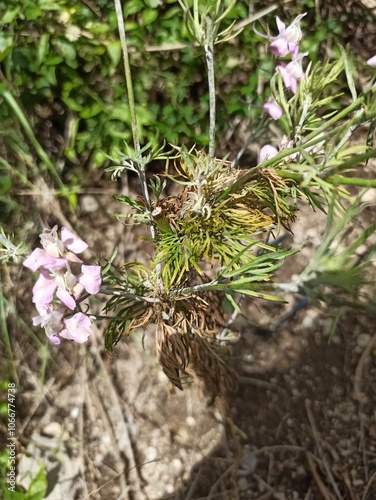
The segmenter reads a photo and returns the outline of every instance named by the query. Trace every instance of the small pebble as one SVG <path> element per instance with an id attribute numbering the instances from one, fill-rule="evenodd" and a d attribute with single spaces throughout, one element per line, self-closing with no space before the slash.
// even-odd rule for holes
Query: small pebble
<path id="1" fill-rule="evenodd" d="M 42 433 L 43 435 L 51 437 L 56 438 L 60 437 L 62 433 L 62 429 L 61 425 L 57 422 L 51 422 L 45 426 Z"/>
<path id="2" fill-rule="evenodd" d="M 187 416 L 186 419 L 186 424 L 190 427 L 194 427 L 196 424 L 196 420 L 195 418 L 191 416 Z"/>
<path id="3" fill-rule="evenodd" d="M 81 197 L 80 201 L 80 205 L 83 212 L 89 213 L 97 211 L 99 207 L 99 205 L 95 197 L 91 195 L 85 195 Z"/>
<path id="4" fill-rule="evenodd" d="M 356 340 L 357 342 L 358 347 L 365 348 L 369 342 L 371 338 L 371 335 L 366 333 L 362 333 L 358 335 Z"/>
<path id="5" fill-rule="evenodd" d="M 248 481 L 246 477 L 242 477 L 238 479 L 238 487 L 240 491 L 246 491 L 248 488 Z"/>

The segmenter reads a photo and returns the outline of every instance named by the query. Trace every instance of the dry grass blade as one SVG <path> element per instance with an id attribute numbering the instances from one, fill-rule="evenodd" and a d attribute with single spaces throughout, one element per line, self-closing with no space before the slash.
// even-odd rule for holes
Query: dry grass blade
<path id="1" fill-rule="evenodd" d="M 334 498 L 326 487 L 317 471 L 317 469 L 316 465 L 313 460 L 311 454 L 307 451 L 306 456 L 309 468 L 312 474 L 318 488 L 324 500 L 334 500 Z"/>
<path id="2" fill-rule="evenodd" d="M 329 481 L 330 482 L 337 497 L 340 500 L 343 498 L 334 479 L 332 472 L 323 452 L 321 444 L 321 439 L 318 432 L 315 420 L 312 409 L 312 401 L 306 399 L 305 403 L 308 419 L 310 423 L 313 436 L 315 442 L 323 465 Z"/>

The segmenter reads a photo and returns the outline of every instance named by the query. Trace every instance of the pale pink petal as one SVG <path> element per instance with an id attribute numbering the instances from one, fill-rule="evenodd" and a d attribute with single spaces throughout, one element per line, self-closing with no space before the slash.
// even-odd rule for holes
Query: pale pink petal
<path id="1" fill-rule="evenodd" d="M 83 343 L 87 341 L 89 336 L 92 334 L 92 324 L 88 316 L 82 313 L 76 313 L 73 317 L 65 320 L 65 328 L 60 334 L 61 337 L 68 339 L 73 340 L 79 343 Z"/>
<path id="2" fill-rule="evenodd" d="M 280 34 L 285 31 L 285 23 L 282 22 L 278 16 L 276 16 L 276 20 L 277 26 L 279 33 Z"/>
<path id="3" fill-rule="evenodd" d="M 286 67 L 285 65 L 280 65 L 275 69 L 280 73 L 284 84 L 286 88 L 291 88 L 291 77 L 290 73 Z"/>
<path id="4" fill-rule="evenodd" d="M 261 148 L 259 155 L 259 163 L 261 163 L 266 160 L 275 157 L 278 153 L 278 149 L 271 145 L 266 145 Z"/>
<path id="5" fill-rule="evenodd" d="M 297 56 L 299 52 L 299 45 L 295 45 L 291 44 L 289 46 L 289 53 L 294 60 Z"/>
<path id="6" fill-rule="evenodd" d="M 66 259 L 54 258 L 47 254 L 45 250 L 38 248 L 36 248 L 29 257 L 28 256 L 22 264 L 29 269 L 34 272 L 41 267 L 49 270 L 53 270 L 63 268 L 67 263 Z"/>
<path id="7" fill-rule="evenodd" d="M 67 290 L 60 288 L 59 287 L 56 294 L 57 296 L 63 304 L 69 308 L 69 309 L 74 310 L 76 306 L 76 302 L 74 298 L 72 296 Z"/>
<path id="8" fill-rule="evenodd" d="M 80 253 L 84 251 L 88 246 L 85 242 L 73 233 L 63 226 L 61 229 L 61 239 L 64 244 L 65 248 L 66 248 L 74 253 Z"/>
<path id="9" fill-rule="evenodd" d="M 91 294 L 97 294 L 100 289 L 102 281 L 101 272 L 101 266 L 96 266 L 82 265 L 81 269 L 82 273 L 78 278 L 78 282 L 82 284 L 87 292 Z"/>
<path id="10" fill-rule="evenodd" d="M 300 26 L 300 22 L 302 18 L 307 14 L 305 13 L 296 17 L 292 24 L 291 25 L 287 27 L 283 34 L 286 39 L 289 43 L 290 44 L 298 44 L 301 39 L 302 35 Z"/>
<path id="11" fill-rule="evenodd" d="M 376 67 L 376 55 L 367 60 L 367 63 L 369 66 Z"/>
<path id="12" fill-rule="evenodd" d="M 57 286 L 56 282 L 50 277 L 47 271 L 41 271 L 41 273 L 33 288 L 33 300 L 39 312 L 39 307 L 43 308 L 52 301 L 55 290 Z"/>
<path id="13" fill-rule="evenodd" d="M 264 110 L 266 112 L 275 120 L 279 119 L 282 116 L 283 112 L 282 108 L 281 108 L 275 100 L 271 98 L 272 99 L 269 99 L 264 103 L 262 107 Z"/>

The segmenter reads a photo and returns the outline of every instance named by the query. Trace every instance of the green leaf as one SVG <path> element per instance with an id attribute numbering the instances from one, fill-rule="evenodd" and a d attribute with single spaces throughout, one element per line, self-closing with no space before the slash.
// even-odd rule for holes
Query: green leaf
<path id="1" fill-rule="evenodd" d="M 144 0 L 146 5 L 147 6 L 152 9 L 156 9 L 159 5 L 160 4 L 160 0 Z"/>
<path id="2" fill-rule="evenodd" d="M 143 21 L 145 25 L 147 25 L 151 24 L 157 19 L 158 15 L 158 11 L 157 9 L 151 10 L 153 9 L 146 9 L 142 14 Z"/>
<path id="3" fill-rule="evenodd" d="M 57 48 L 68 64 L 69 63 L 74 63 L 72 62 L 77 63 L 76 59 L 77 55 L 76 50 L 74 44 L 65 39 L 61 38 L 60 39 L 56 39 L 54 40 L 54 44 Z M 75 66 L 73 67 L 77 67 L 77 66 L 76 63 Z"/>
<path id="4" fill-rule="evenodd" d="M 11 24 L 17 17 L 20 12 L 21 8 L 20 7 L 16 7 L 12 8 L 9 6 L 5 13 L 0 20 L 0 26 L 3 26 L 7 24 Z"/>
<path id="5" fill-rule="evenodd" d="M 11 34 L 5 33 L 0 33 L 0 62 L 10 53 L 13 47 L 14 42 L 14 38 Z"/>
<path id="6" fill-rule="evenodd" d="M 38 62 L 40 66 L 44 61 L 45 57 L 48 52 L 49 48 L 49 34 L 45 33 L 43 33 L 40 38 L 38 48 Z"/>
<path id="7" fill-rule="evenodd" d="M 345 70 L 348 86 L 352 96 L 354 103 L 357 99 L 357 93 L 353 76 L 353 70 L 352 70 L 348 56 L 346 52 L 342 46 L 339 46 L 341 53 L 342 59 L 344 64 Z"/>
<path id="8" fill-rule="evenodd" d="M 107 44 L 106 48 L 114 66 L 118 66 L 121 56 L 121 47 L 120 42 L 116 41 L 111 41 Z"/>
<path id="9" fill-rule="evenodd" d="M 37 475 L 33 479 L 30 485 L 27 496 L 27 500 L 43 500 L 46 496 L 48 484 L 46 472 L 44 466 L 42 466 Z"/>
<path id="10" fill-rule="evenodd" d="M 142 0 L 130 0 L 126 2 L 125 1 L 123 12 L 124 18 L 126 18 L 131 15 L 136 14 L 143 10 L 144 6 Z"/>

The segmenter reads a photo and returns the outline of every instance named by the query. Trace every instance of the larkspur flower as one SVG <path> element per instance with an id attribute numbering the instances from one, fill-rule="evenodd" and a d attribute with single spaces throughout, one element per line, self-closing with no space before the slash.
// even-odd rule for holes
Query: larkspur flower
<path id="1" fill-rule="evenodd" d="M 300 27 L 300 20 L 307 14 L 305 13 L 296 17 L 294 21 L 286 28 L 285 24 L 280 20 L 278 16 L 276 18 L 277 26 L 280 33 L 276 36 L 271 38 L 270 51 L 275 55 L 279 57 L 283 57 L 289 54 L 294 58 L 298 53 L 299 47 L 299 43 L 301 39 L 302 35 Z"/>
<path id="2" fill-rule="evenodd" d="M 289 54 L 295 58 L 299 50 L 299 45 L 302 35 L 300 27 L 300 20 L 307 14 L 305 13 L 296 17 L 294 21 L 286 29 L 286 25 L 280 20 L 278 16 L 276 18 L 277 27 L 279 32 L 277 36 L 273 36 L 269 37 L 261 33 L 254 29 L 256 33 L 260 36 L 271 40 L 270 47 L 270 51 L 275 55 L 279 57 L 283 57 Z"/>
<path id="3" fill-rule="evenodd" d="M 274 120 L 278 120 L 283 114 L 283 110 L 273 98 L 269 98 L 263 105 L 262 107 L 264 111 L 270 115 Z"/>

